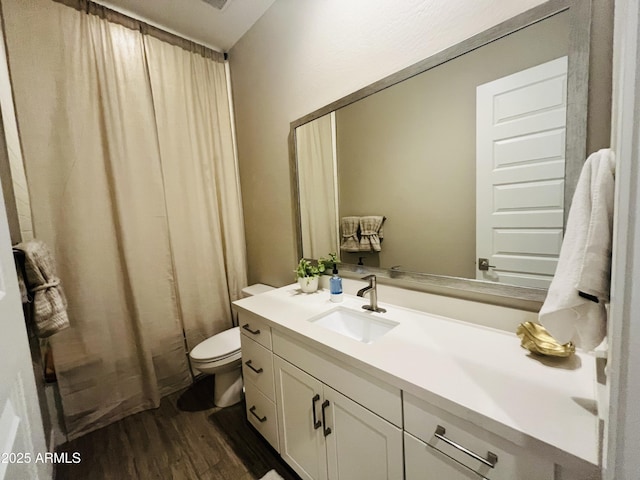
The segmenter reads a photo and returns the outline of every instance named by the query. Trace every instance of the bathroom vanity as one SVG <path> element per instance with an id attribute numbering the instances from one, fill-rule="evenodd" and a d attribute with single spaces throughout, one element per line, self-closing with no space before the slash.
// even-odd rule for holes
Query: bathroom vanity
<path id="1" fill-rule="evenodd" d="M 303 479 L 403 479 L 579 480 L 599 478 L 599 427 L 595 396 L 595 361 L 590 355 L 579 353 L 569 360 L 554 362 L 533 356 L 521 348 L 516 334 L 387 304 L 387 313 L 364 312 L 362 298 L 347 295 L 341 304 L 330 303 L 328 290 L 303 295 L 295 284 L 234 303 L 242 330 L 242 350 L 248 420 Z"/>

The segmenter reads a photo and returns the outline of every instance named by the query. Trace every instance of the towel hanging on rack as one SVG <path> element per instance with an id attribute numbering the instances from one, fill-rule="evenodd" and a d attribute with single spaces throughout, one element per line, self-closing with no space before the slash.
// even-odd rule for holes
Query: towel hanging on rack
<path id="1" fill-rule="evenodd" d="M 58 278 L 53 258 L 45 243 L 36 239 L 18 244 L 14 248 L 24 254 L 25 285 L 33 298 L 33 315 L 35 331 L 39 337 L 46 338 L 69 326 L 69 321 L 66 310 L 67 304 L 66 299 Z"/>
<path id="2" fill-rule="evenodd" d="M 360 218 L 356 216 L 348 216 L 346 217 L 342 217 L 341 222 L 342 237 L 341 250 L 348 252 L 359 252 L 359 246 L 358 233 Z"/>
<path id="3" fill-rule="evenodd" d="M 559 343 L 565 343 L 571 340 L 579 347 L 590 350 L 599 345 L 606 334 L 606 315 L 605 304 L 609 300 L 613 219 L 615 160 L 613 152 L 608 149 L 603 149 L 589 156 L 583 167 L 572 202 L 556 271 L 544 303 L 539 314 L 539 320 Z"/>
<path id="4" fill-rule="evenodd" d="M 377 252 L 381 251 L 381 241 L 383 229 L 383 224 L 386 219 L 384 216 L 377 215 L 375 216 L 364 216 L 360 218 L 360 236 L 359 251 L 373 251 Z"/>

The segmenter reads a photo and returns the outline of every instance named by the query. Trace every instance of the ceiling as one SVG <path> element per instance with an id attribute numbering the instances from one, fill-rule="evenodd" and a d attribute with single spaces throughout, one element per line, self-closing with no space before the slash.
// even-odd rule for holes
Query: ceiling
<path id="1" fill-rule="evenodd" d="M 201 0 L 97 0 L 96 2 L 141 20 L 220 51 L 227 51 L 238 41 L 276 0 L 228 0 L 222 10 L 217 9 Z"/>

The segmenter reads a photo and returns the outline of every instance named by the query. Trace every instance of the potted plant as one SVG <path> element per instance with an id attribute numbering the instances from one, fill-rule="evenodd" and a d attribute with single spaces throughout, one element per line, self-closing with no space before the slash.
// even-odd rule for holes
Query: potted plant
<path id="1" fill-rule="evenodd" d="M 299 284 L 302 291 L 306 293 L 315 292 L 318 288 L 319 275 L 325 271 L 325 264 L 321 258 L 317 263 L 312 263 L 309 259 L 301 258 L 295 271 L 297 275 Z"/>
<path id="2" fill-rule="evenodd" d="M 325 258 L 321 257 L 318 261 L 318 263 L 323 265 L 325 270 L 331 270 L 335 264 L 340 263 L 340 262 L 337 257 L 337 253 L 329 253 L 327 258 Z"/>

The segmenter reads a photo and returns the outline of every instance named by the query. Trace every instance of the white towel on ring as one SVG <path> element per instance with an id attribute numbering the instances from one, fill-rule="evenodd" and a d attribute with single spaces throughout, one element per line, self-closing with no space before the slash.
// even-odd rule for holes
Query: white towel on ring
<path id="1" fill-rule="evenodd" d="M 611 149 L 603 149 L 589 156 L 583 167 L 572 202 L 556 272 L 539 315 L 539 320 L 558 342 L 565 343 L 570 340 L 583 349 L 592 350 L 601 343 L 606 333 L 606 316 L 605 303 L 609 301 L 613 220 L 615 158 Z"/>

